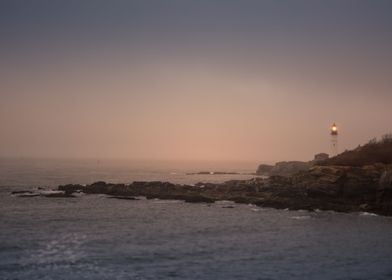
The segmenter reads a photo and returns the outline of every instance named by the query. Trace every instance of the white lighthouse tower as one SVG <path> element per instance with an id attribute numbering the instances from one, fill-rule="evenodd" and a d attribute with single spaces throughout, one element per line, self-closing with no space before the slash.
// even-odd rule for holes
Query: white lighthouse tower
<path id="1" fill-rule="evenodd" d="M 338 128 L 336 124 L 334 122 L 330 129 L 331 141 L 331 152 L 332 156 L 336 156 L 338 153 Z"/>

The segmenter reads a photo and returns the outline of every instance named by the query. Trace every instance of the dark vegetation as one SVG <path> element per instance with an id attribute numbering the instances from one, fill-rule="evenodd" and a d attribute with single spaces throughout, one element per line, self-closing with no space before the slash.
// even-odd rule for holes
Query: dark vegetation
<path id="1" fill-rule="evenodd" d="M 329 165 L 352 166 L 359 166 L 370 165 L 378 163 L 387 164 L 392 164 L 392 134 L 386 134 L 378 142 L 376 138 L 371 140 L 366 144 L 364 146 L 360 146 L 355 149 L 350 151 L 346 151 L 336 156 L 326 160 L 317 163 L 317 165 L 322 165 L 324 166 Z"/>

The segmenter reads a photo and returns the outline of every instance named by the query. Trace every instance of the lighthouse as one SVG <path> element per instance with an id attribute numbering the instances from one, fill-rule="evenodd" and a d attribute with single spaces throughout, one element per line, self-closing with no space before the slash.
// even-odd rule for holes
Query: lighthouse
<path id="1" fill-rule="evenodd" d="M 334 122 L 330 129 L 331 141 L 331 152 L 332 156 L 336 156 L 338 153 L 338 128 L 336 124 Z"/>

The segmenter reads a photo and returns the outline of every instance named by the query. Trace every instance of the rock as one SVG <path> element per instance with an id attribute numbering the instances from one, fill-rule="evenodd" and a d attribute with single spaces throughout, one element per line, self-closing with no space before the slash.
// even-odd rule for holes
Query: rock
<path id="1" fill-rule="evenodd" d="M 253 201 L 247 197 L 242 197 L 238 196 L 240 197 L 231 197 L 227 200 L 232 201 L 236 203 L 243 204 L 256 204 L 251 202 L 256 202 L 254 201 Z"/>
<path id="2" fill-rule="evenodd" d="M 192 196 L 184 197 L 184 201 L 186 202 L 193 203 L 198 203 L 202 202 L 203 203 L 213 203 L 217 200 L 215 199 L 214 199 L 199 195 L 194 195 L 196 196 Z"/>
<path id="3" fill-rule="evenodd" d="M 110 196 L 107 198 L 116 199 L 131 200 L 140 200 L 136 198 L 131 196 Z"/>
<path id="4" fill-rule="evenodd" d="M 385 170 L 380 177 L 379 182 L 379 190 L 381 190 L 392 189 L 392 170 Z"/>
<path id="5" fill-rule="evenodd" d="M 274 166 L 270 165 L 263 164 L 259 165 L 259 166 L 256 172 L 257 175 L 270 175 L 289 176 L 299 172 L 302 171 L 309 169 L 313 164 L 312 162 L 292 161 L 283 161 L 275 164 Z"/>
<path id="6" fill-rule="evenodd" d="M 29 197 L 37 197 L 42 195 L 38 193 L 23 193 L 25 194 L 20 194 L 16 196 L 19 197 L 26 197 L 24 198 Z"/>
<path id="7" fill-rule="evenodd" d="M 88 193 L 105 193 L 109 192 L 109 187 L 107 183 L 103 181 L 99 181 L 85 187 L 87 188 L 84 190 Z"/>
<path id="8" fill-rule="evenodd" d="M 382 211 L 382 214 L 387 215 L 392 215 L 392 168 L 385 170 L 380 177 L 379 182 L 379 184 L 377 192 L 377 197 L 376 199 L 377 203 L 376 208 L 381 211 Z"/>
<path id="9" fill-rule="evenodd" d="M 362 167 L 351 167 L 346 170 L 345 176 L 342 189 L 342 195 L 346 197 L 350 197 L 354 199 L 362 200 L 366 200 L 366 196 L 374 197 L 376 193 L 379 179 L 381 171 L 373 166 L 364 166 Z"/>
<path id="10" fill-rule="evenodd" d="M 359 208 L 364 211 L 368 209 L 369 207 L 369 205 L 365 203 L 360 205 L 359 204 Z"/>
<path id="11" fill-rule="evenodd" d="M 41 194 L 42 196 L 50 198 L 72 198 L 77 197 L 73 195 L 66 192 L 59 192 L 57 193 L 47 193 Z"/>
<path id="12" fill-rule="evenodd" d="M 329 155 L 325 153 L 319 153 L 314 156 L 314 160 L 312 161 L 316 162 L 319 162 L 325 160 L 327 160 L 329 157 Z"/>
<path id="13" fill-rule="evenodd" d="M 73 184 L 69 184 L 67 185 L 61 185 L 58 187 L 58 191 L 59 190 L 66 192 L 67 194 L 71 194 L 75 192 L 83 191 L 84 187 L 84 186 L 78 184 L 74 185 Z"/>
<path id="14" fill-rule="evenodd" d="M 67 197 L 67 198 L 71 197 L 75 197 L 75 196 L 66 191 L 42 191 L 38 192 L 24 191 L 14 191 L 16 192 L 11 192 L 19 197 L 39 197 L 37 196 L 46 197 Z"/>
<path id="15" fill-rule="evenodd" d="M 291 186 L 292 184 L 292 179 L 293 178 L 284 176 L 278 175 L 273 175 L 269 177 L 269 185 L 273 187 L 276 186 L 285 186 L 283 187 Z"/>
<path id="16" fill-rule="evenodd" d="M 343 212 L 364 211 L 387 215 L 392 215 L 392 189 L 391 184 L 392 178 L 391 171 L 382 173 L 387 168 L 383 165 L 357 166 L 313 166 L 289 176 L 271 175 L 268 179 L 258 178 L 247 180 L 233 180 L 222 183 L 198 183 L 194 185 L 181 185 L 158 181 L 148 182 L 134 182 L 128 185 L 99 182 L 86 186 L 74 185 L 68 185 L 58 187 L 67 194 L 80 189 L 83 193 L 94 194 L 100 193 L 109 195 L 113 198 L 134 200 L 134 196 L 143 196 L 149 199 L 172 199 L 195 203 L 212 203 L 219 200 L 227 200 L 235 202 L 282 209 L 331 210 Z"/>
<path id="17" fill-rule="evenodd" d="M 299 172 L 304 171 L 308 169 L 312 166 L 311 162 L 291 161 L 286 161 L 288 162 L 283 161 L 285 162 L 280 162 L 276 163 L 275 167 L 271 170 L 270 174 L 275 175 L 289 176 Z"/>
<path id="18" fill-rule="evenodd" d="M 256 174 L 259 175 L 269 175 L 274 166 L 272 165 L 264 164 L 260 164 L 258 167 L 257 171 L 256 169 Z"/>
<path id="19" fill-rule="evenodd" d="M 34 193 L 31 191 L 26 191 L 23 190 L 19 191 L 13 191 L 10 193 L 14 195 L 15 194 L 30 194 Z"/>

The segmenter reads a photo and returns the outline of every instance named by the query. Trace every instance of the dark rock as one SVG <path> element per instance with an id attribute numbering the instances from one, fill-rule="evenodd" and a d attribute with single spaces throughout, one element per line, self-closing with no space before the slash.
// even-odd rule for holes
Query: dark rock
<path id="1" fill-rule="evenodd" d="M 273 165 L 264 164 L 260 164 L 257 169 L 256 172 L 257 175 L 269 175 L 271 171 L 274 167 Z"/>
<path id="2" fill-rule="evenodd" d="M 288 176 L 271 175 L 268 179 L 258 178 L 247 180 L 232 180 L 221 184 L 211 183 L 199 183 L 195 185 L 181 185 L 158 181 L 148 182 L 134 182 L 128 185 L 99 182 L 87 186 L 73 185 L 60 186 L 59 189 L 63 190 L 65 195 L 78 190 L 87 193 L 95 194 L 99 193 L 111 195 L 113 198 L 133 200 L 135 196 L 143 196 L 149 199 L 172 199 L 195 203 L 212 203 L 218 200 L 229 200 L 237 203 L 254 204 L 258 206 L 297 210 L 302 209 L 311 211 L 316 209 L 325 210 L 332 210 L 341 212 L 360 211 L 365 211 L 386 215 L 392 215 L 392 177 L 391 173 L 392 167 L 388 168 L 383 165 L 359 166 L 321 166 L 317 165 Z"/>
<path id="3" fill-rule="evenodd" d="M 56 193 L 47 193 L 41 194 L 42 196 L 50 198 L 74 198 L 75 196 L 66 192 L 61 192 Z"/>
<path id="4" fill-rule="evenodd" d="M 312 161 L 316 162 L 319 162 L 325 160 L 327 160 L 329 157 L 330 156 L 326 153 L 319 153 L 314 156 L 314 160 Z"/>
<path id="5" fill-rule="evenodd" d="M 35 193 L 28 193 L 24 194 L 16 195 L 19 197 L 23 197 L 25 198 L 30 197 L 34 197 L 41 196 L 41 194 Z"/>
<path id="6" fill-rule="evenodd" d="M 291 186 L 292 184 L 292 178 L 278 175 L 271 175 L 269 179 L 269 185 L 272 186 Z"/>
<path id="7" fill-rule="evenodd" d="M 251 201 L 248 197 L 244 197 L 238 196 L 240 197 L 232 197 L 228 199 L 228 200 L 232 201 L 236 203 L 243 204 L 247 204 L 251 203 Z"/>
<path id="8" fill-rule="evenodd" d="M 21 190 L 23 191 L 12 191 L 11 194 L 30 194 L 34 192 L 30 191 L 27 191 Z"/>
<path id="9" fill-rule="evenodd" d="M 51 197 L 49 198 L 58 197 L 64 197 L 66 198 L 75 197 L 75 196 L 67 192 L 62 191 L 48 192 L 36 192 L 36 193 L 29 191 L 25 192 L 18 192 L 16 193 L 18 197 L 39 197 L 37 196 L 46 197 Z"/>
<path id="10" fill-rule="evenodd" d="M 379 182 L 379 190 L 381 190 L 392 189 L 392 170 L 385 170 L 380 177 Z"/>
<path id="11" fill-rule="evenodd" d="M 186 202 L 193 203 L 213 203 L 217 200 L 215 199 L 199 195 L 193 195 L 195 196 L 190 196 L 184 197 L 184 201 Z"/>
<path id="12" fill-rule="evenodd" d="M 131 196 L 110 196 L 107 198 L 116 199 L 131 200 L 140 200 L 136 198 Z"/>
<path id="13" fill-rule="evenodd" d="M 84 190 L 84 186 L 77 184 L 76 185 L 72 184 L 67 184 L 69 185 L 60 185 L 57 189 L 65 192 L 69 194 L 71 194 L 75 192 L 82 191 Z"/>
<path id="14" fill-rule="evenodd" d="M 342 181 L 345 175 L 344 170 L 338 169 L 331 167 L 326 167 L 322 168 L 318 166 L 311 168 L 307 171 L 297 173 L 297 174 L 292 177 L 292 184 L 298 188 L 302 188 L 309 197 L 337 196 L 341 191 L 342 185 Z"/>
<path id="15" fill-rule="evenodd" d="M 376 199 L 377 203 L 376 208 L 384 214 L 387 215 L 392 215 L 392 169 L 390 166 L 389 169 L 384 171 L 380 177 L 379 184 L 377 192 L 377 197 Z"/>
<path id="16" fill-rule="evenodd" d="M 302 171 L 308 170 L 309 168 L 313 166 L 314 162 L 310 161 L 309 162 L 295 161 L 281 161 L 283 162 L 278 162 L 274 165 L 260 164 L 256 172 L 257 175 L 267 175 L 271 176 L 273 175 L 286 176 L 290 176 L 299 172 Z"/>
<path id="17" fill-rule="evenodd" d="M 284 162 L 279 162 L 275 164 L 274 168 L 271 170 L 270 174 L 273 175 L 277 175 L 288 176 L 292 175 L 301 171 L 304 171 L 308 169 L 312 166 L 311 162 L 291 161 L 282 161 Z"/>

